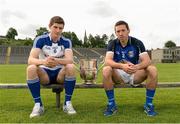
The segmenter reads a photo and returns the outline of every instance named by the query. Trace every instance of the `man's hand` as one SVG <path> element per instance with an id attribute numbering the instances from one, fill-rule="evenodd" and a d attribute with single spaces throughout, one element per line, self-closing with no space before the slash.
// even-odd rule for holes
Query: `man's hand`
<path id="1" fill-rule="evenodd" d="M 54 67 L 58 64 L 54 57 L 50 56 L 48 56 L 45 61 L 44 65 L 48 67 L 53 68 Z"/>
<path id="2" fill-rule="evenodd" d="M 127 63 L 123 64 L 123 68 L 122 68 L 126 73 L 130 74 L 134 73 L 138 70 L 138 66 L 133 64 L 134 63 L 129 62 L 125 62 Z"/>

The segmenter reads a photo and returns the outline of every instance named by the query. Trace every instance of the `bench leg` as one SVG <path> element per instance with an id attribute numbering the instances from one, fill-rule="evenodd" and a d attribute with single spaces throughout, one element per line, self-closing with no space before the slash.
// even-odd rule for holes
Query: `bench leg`
<path id="1" fill-rule="evenodd" d="M 59 108 L 60 108 L 60 97 L 61 93 L 63 90 L 63 88 L 60 88 L 56 89 L 58 88 L 54 88 L 53 87 L 52 92 L 56 93 L 56 107 Z"/>

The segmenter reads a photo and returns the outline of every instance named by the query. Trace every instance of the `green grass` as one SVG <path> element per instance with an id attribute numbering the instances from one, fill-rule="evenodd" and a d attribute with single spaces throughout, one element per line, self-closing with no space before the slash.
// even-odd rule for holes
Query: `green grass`
<path id="1" fill-rule="evenodd" d="M 0 65 L 0 83 L 26 83 L 26 66 L 28 65 L 18 65 L 14 64 L 16 65 Z M 180 63 L 175 63 L 169 64 L 170 63 L 166 64 L 156 64 L 156 66 L 158 69 L 158 76 L 159 82 L 180 82 Z M 103 82 L 102 81 L 102 73 L 103 72 L 99 71 L 96 82 L 99 83 Z M 82 82 L 82 80 L 79 75 L 78 71 L 77 73 L 77 82 Z"/>
<path id="2" fill-rule="evenodd" d="M 20 64 L 19 66 L 19 64 L 15 64 L 7 65 L 3 64 L 5 65 L 0 65 L 0 83 L 26 83 L 26 69 L 27 65 Z M 84 82 L 83 81 L 80 77 L 78 70 L 76 74 L 77 80 L 78 83 Z M 98 74 L 96 82 L 101 83 L 101 69 L 98 73 Z"/>
<path id="3" fill-rule="evenodd" d="M 180 63 L 170 63 L 172 64 L 166 63 L 162 63 L 164 64 L 158 64 L 156 65 L 158 69 L 159 76 L 158 77 L 160 82 L 180 82 Z"/>
<path id="4" fill-rule="evenodd" d="M 61 108 L 57 109 L 55 105 L 55 96 L 50 89 L 42 89 L 41 92 L 43 102 L 46 110 L 44 115 L 38 118 L 29 119 L 29 115 L 32 110 L 33 105 L 32 98 L 28 89 L 18 89 L 14 90 L 4 89 L 0 89 L 0 123 L 63 123 L 171 123 L 180 123 L 180 113 L 179 109 L 180 105 L 180 88 L 158 88 L 154 99 L 155 107 L 159 114 L 155 117 L 148 117 L 144 114 L 143 110 L 143 106 L 145 99 L 145 88 L 126 88 L 122 89 L 118 88 L 119 89 L 115 89 L 116 102 L 118 107 L 118 111 L 117 115 L 110 117 L 104 117 L 103 112 L 106 106 L 107 100 L 105 93 L 103 89 L 75 89 L 72 100 L 74 106 L 77 111 L 77 115 L 69 116 L 62 111 L 62 104 L 64 100 L 64 91 L 61 95 Z M 0 83 L 26 83 L 26 65 L 0 65 Z M 159 82 L 180 82 L 180 64 L 176 63 L 177 64 L 157 64 L 159 75 Z M 101 83 L 102 81 L 101 71 L 98 74 L 97 82 Z M 82 82 L 79 76 L 79 73 L 77 73 L 77 82 Z"/>
<path id="5" fill-rule="evenodd" d="M 0 83 L 25 83 L 26 81 L 26 66 L 28 65 L 22 65 L 24 64 L 20 65 L 16 64 L 8 65 L 3 64 L 5 65 L 0 65 Z"/>
<path id="6" fill-rule="evenodd" d="M 118 113 L 111 117 L 104 117 L 103 114 L 106 104 L 106 97 L 103 89 L 76 89 L 73 96 L 72 102 L 77 111 L 76 115 L 69 116 L 62 111 L 62 103 L 64 99 L 64 91 L 62 94 L 61 108 L 57 109 L 55 105 L 55 99 L 54 94 L 52 94 L 51 90 L 45 89 L 41 90 L 42 98 L 45 108 L 45 114 L 39 118 L 29 119 L 29 115 L 32 110 L 33 104 L 32 99 L 28 90 L 27 89 L 11 90 L 4 89 L 0 91 L 0 119 L 0 123 L 13 123 L 11 122 L 20 123 L 37 123 L 35 122 L 42 123 L 77 123 L 171 123 L 180 123 L 180 117 L 179 119 L 180 113 L 179 109 L 180 103 L 180 99 L 177 97 L 180 96 L 180 91 L 179 93 L 180 88 L 158 88 L 156 94 L 154 102 L 156 106 L 155 107 L 159 114 L 155 117 L 147 117 L 143 111 L 143 104 L 145 100 L 145 89 L 133 88 L 129 88 L 125 89 L 115 89 L 116 98 L 116 102 L 118 107 Z"/>

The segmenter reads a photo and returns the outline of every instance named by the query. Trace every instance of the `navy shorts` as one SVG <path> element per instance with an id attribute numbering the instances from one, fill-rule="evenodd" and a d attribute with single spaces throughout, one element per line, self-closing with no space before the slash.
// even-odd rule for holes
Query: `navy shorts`
<path id="1" fill-rule="evenodd" d="M 46 85 L 53 84 L 57 84 L 57 77 L 61 69 L 62 68 L 54 69 L 56 70 L 51 70 L 46 68 L 42 68 L 48 75 L 49 79 L 49 83 Z"/>

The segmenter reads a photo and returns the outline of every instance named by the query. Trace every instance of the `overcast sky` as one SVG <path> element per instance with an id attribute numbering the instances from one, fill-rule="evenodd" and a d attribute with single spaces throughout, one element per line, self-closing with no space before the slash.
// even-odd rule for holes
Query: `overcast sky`
<path id="1" fill-rule="evenodd" d="M 128 22 L 131 30 L 130 35 L 135 37 L 143 41 L 147 49 L 163 48 L 165 41 L 171 40 L 176 43 L 177 46 L 180 46 L 180 4 L 179 0 L 0 0 L 0 35 L 6 35 L 8 28 L 12 27 L 16 29 L 18 33 L 18 38 L 24 38 L 29 37 L 33 38 L 36 34 L 36 30 L 40 27 L 47 27 L 50 19 L 53 16 L 58 15 L 64 18 L 65 22 L 65 27 L 64 31 L 72 31 L 77 34 L 78 38 L 83 39 L 85 30 L 86 30 L 88 36 L 91 33 L 94 37 L 97 33 L 99 35 L 106 34 L 109 36 L 114 32 L 113 28 L 115 23 L 120 20 L 124 20 Z"/>

